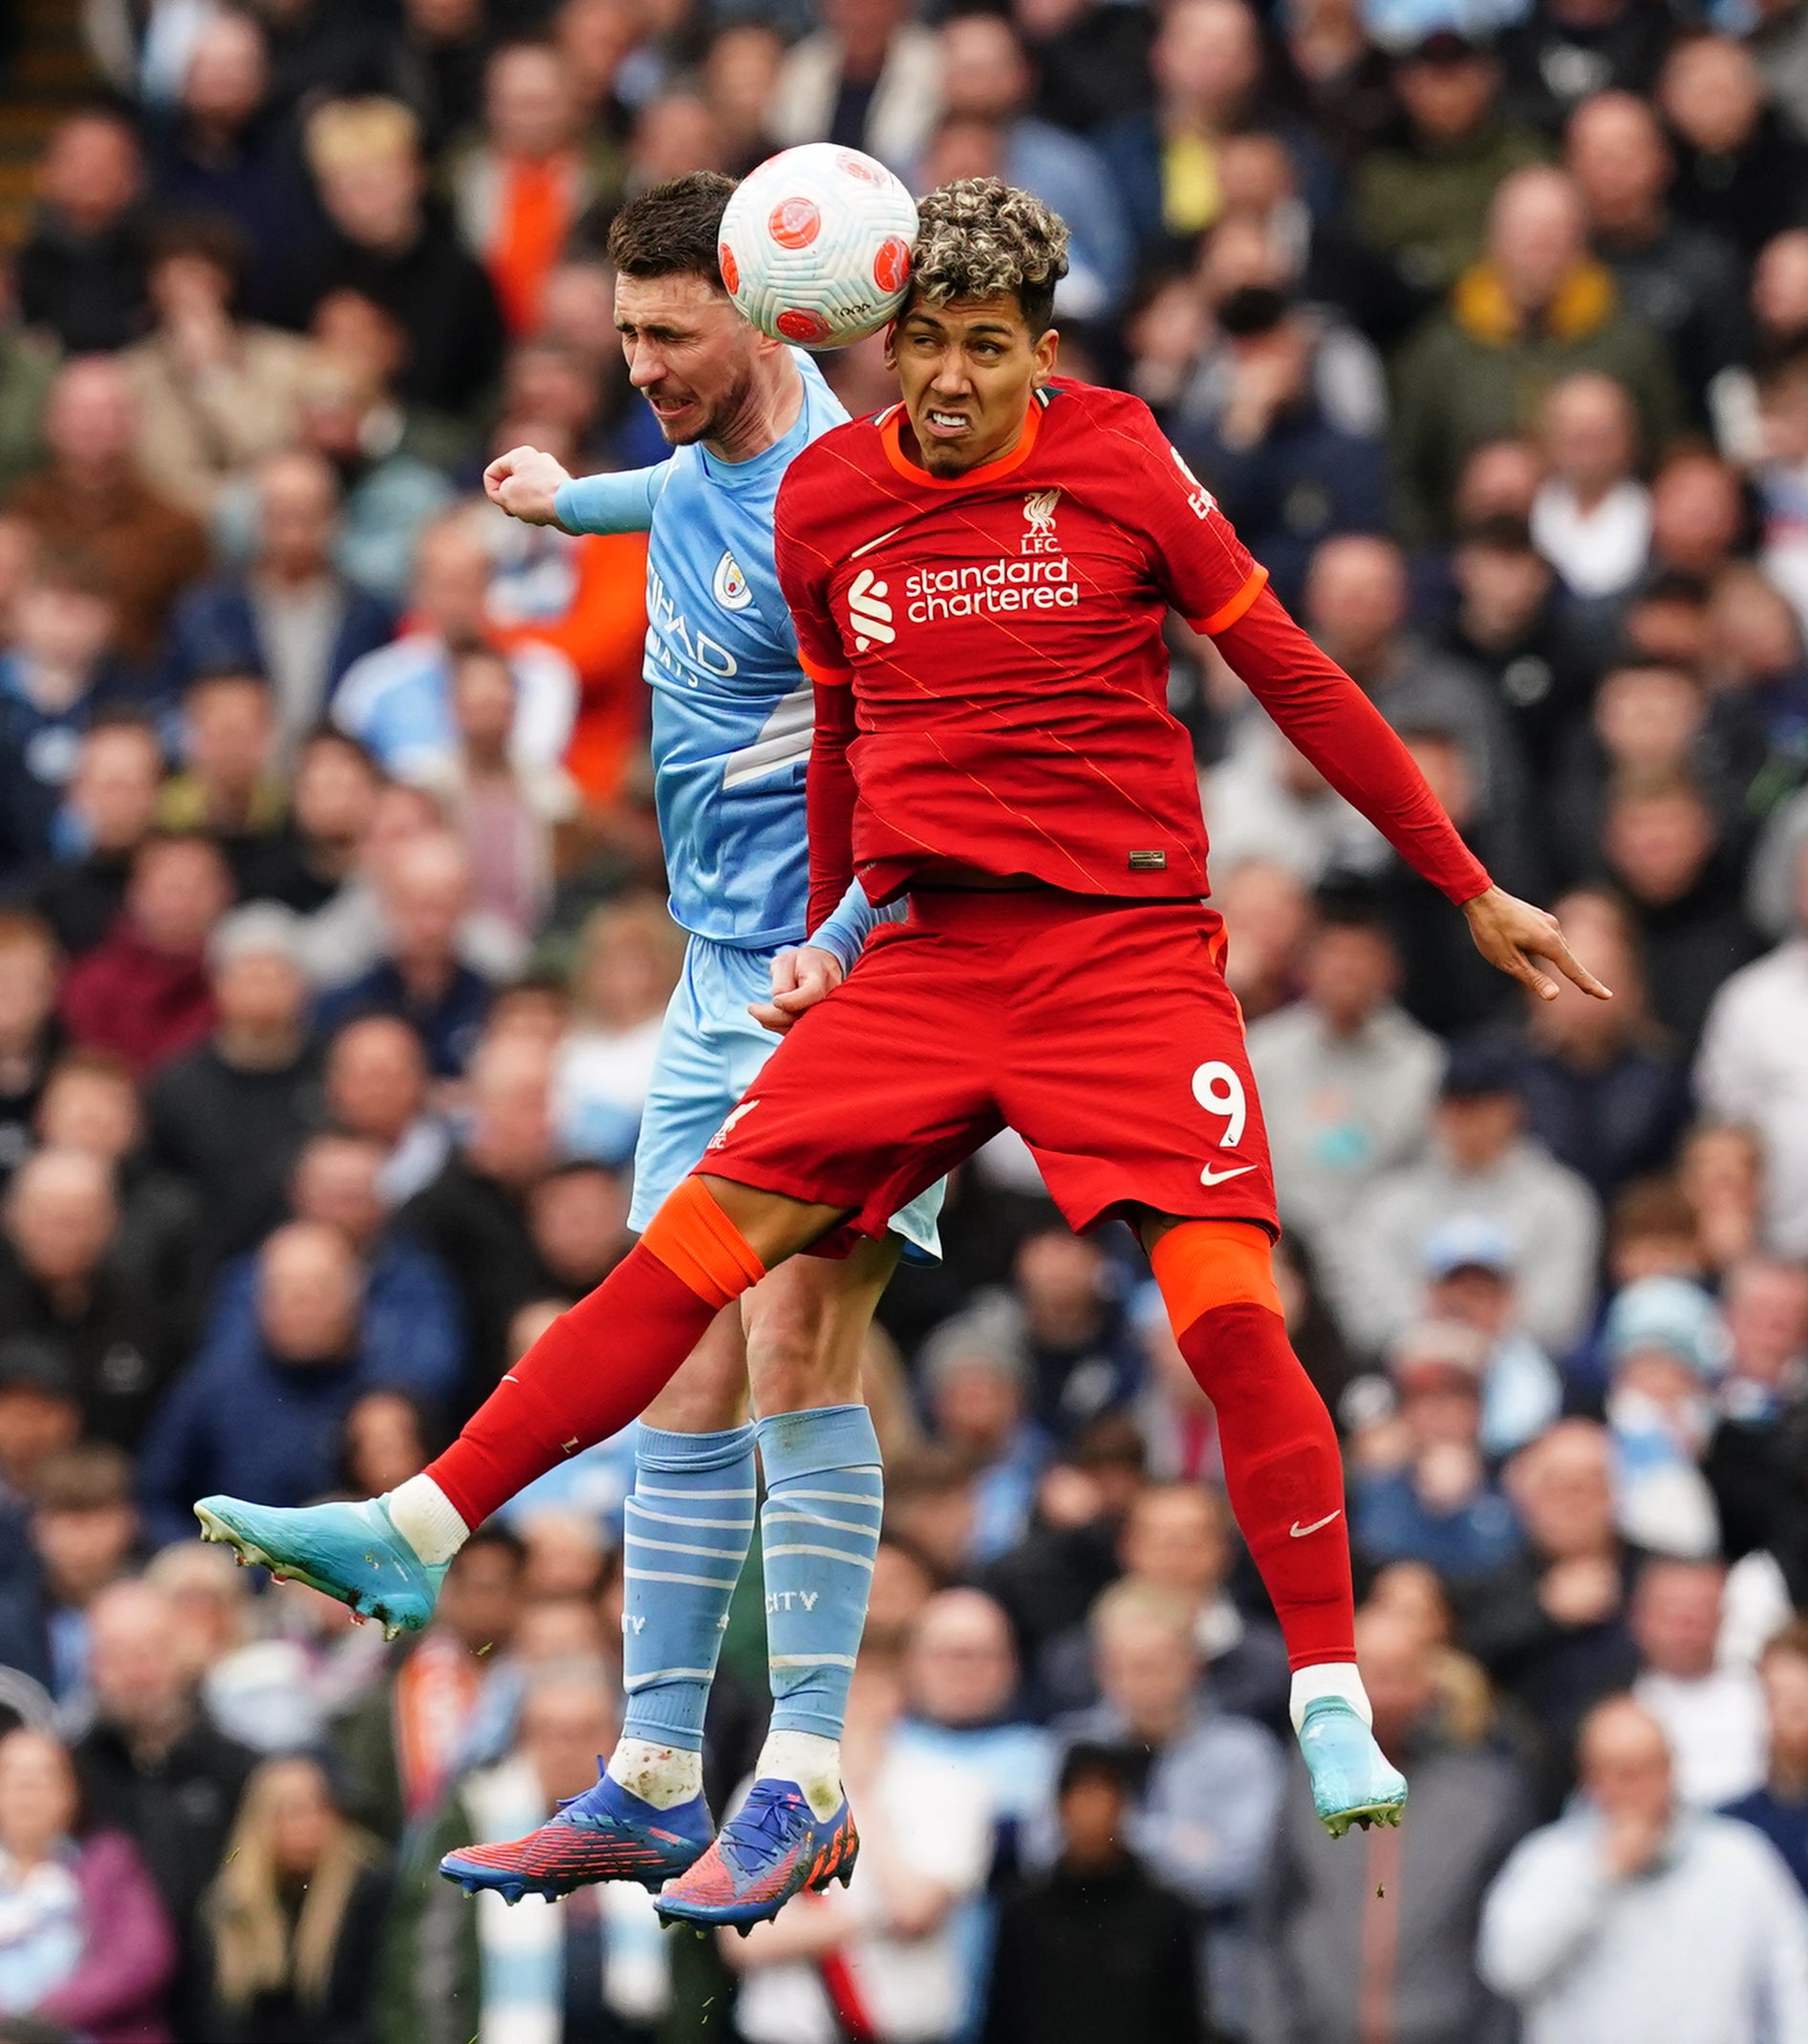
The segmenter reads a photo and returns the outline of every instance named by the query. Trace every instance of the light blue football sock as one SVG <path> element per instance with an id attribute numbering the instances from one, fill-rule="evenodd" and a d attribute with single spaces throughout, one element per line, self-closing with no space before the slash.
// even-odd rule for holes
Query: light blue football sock
<path id="1" fill-rule="evenodd" d="M 774 1732 L 793 1731 L 840 1739 L 852 1669 L 863 1631 L 883 1508 L 882 1466 L 878 1441 L 865 1405 L 846 1405 L 774 1415 L 756 1423 L 767 1494 L 760 1515 Z"/>
<path id="2" fill-rule="evenodd" d="M 635 1492 L 626 1504 L 624 1556 L 624 1688 L 627 1695 L 622 1735 L 694 1752 L 700 1750 L 706 1706 L 732 1599 L 751 1540 L 757 1493 L 752 1426 L 693 1435 L 642 1425 L 636 1430 Z"/>

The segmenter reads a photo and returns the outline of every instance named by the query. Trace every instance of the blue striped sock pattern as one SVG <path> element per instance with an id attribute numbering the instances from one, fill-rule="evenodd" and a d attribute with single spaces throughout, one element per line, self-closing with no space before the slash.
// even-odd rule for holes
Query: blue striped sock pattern
<path id="1" fill-rule="evenodd" d="M 774 1415 L 756 1424 L 767 1492 L 760 1517 L 774 1731 L 802 1731 L 831 1738 L 841 1735 L 850 1677 L 862 1633 L 884 1505 L 880 1448 L 865 1405 L 850 1405 Z"/>
<path id="2" fill-rule="evenodd" d="M 694 1435 L 640 1426 L 636 1432 L 635 1490 L 626 1506 L 624 1558 L 624 1735 L 700 1752 L 707 1700 L 735 1588 L 751 1542 L 757 1494 L 752 1426 Z"/>

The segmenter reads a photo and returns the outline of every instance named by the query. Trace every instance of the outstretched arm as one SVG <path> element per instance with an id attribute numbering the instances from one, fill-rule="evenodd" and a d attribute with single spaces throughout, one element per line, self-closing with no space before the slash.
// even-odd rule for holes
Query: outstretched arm
<path id="1" fill-rule="evenodd" d="M 485 495 L 506 512 L 527 524 L 557 527 L 570 534 L 645 531 L 651 528 L 653 510 L 664 480 L 664 466 L 574 479 L 551 454 L 526 445 L 506 451 L 488 465 L 484 478 Z"/>
<path id="2" fill-rule="evenodd" d="M 1335 789 L 1379 828 L 1409 865 L 1463 909 L 1478 950 L 1492 963 L 1546 1000 L 1557 997 L 1557 982 L 1535 961 L 1544 959 L 1592 997 L 1609 999 L 1608 990 L 1575 959 L 1554 916 L 1494 887 L 1485 869 L 1464 844 L 1405 746 L 1348 674 L 1322 652 L 1266 587 L 1238 618 L 1214 635 L 1215 642 L 1282 732 Z"/>

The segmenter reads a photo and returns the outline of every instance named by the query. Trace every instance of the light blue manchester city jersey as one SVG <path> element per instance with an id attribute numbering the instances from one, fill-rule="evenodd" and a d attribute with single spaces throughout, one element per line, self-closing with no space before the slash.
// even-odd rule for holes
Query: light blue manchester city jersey
<path id="1" fill-rule="evenodd" d="M 773 564 L 773 508 L 786 469 L 801 448 L 848 417 L 807 355 L 793 352 L 805 383 L 803 410 L 791 430 L 764 453 L 743 463 L 724 463 L 697 443 L 677 449 L 667 463 L 635 477 L 600 476 L 574 481 L 558 494 L 560 521 L 575 529 L 623 529 L 623 488 L 644 490 L 652 506 L 645 677 L 653 692 L 652 744 L 658 822 L 668 864 L 672 914 L 686 931 L 734 947 L 767 948 L 805 937 L 808 886 L 804 786 L 813 726 L 812 688 L 799 670 L 796 639 Z"/>

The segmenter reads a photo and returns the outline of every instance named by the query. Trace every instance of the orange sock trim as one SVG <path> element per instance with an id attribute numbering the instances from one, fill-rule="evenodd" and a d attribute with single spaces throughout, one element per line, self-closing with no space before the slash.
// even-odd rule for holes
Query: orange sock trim
<path id="1" fill-rule="evenodd" d="M 765 1276 L 763 1262 L 699 1177 L 689 1175 L 669 1194 L 641 1236 L 641 1245 L 699 1298 L 720 1309 Z"/>
<path id="2" fill-rule="evenodd" d="M 1208 1311 L 1233 1304 L 1253 1304 L 1281 1315 L 1283 1309 L 1272 1267 L 1272 1244 L 1266 1231 L 1254 1223 L 1195 1219 L 1180 1222 L 1158 1241 L 1152 1255 L 1152 1267 L 1174 1329 L 1184 1332 Z"/>

